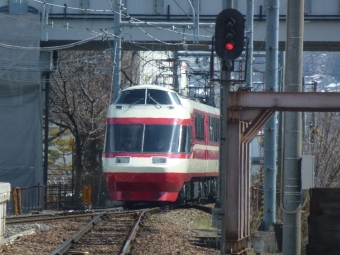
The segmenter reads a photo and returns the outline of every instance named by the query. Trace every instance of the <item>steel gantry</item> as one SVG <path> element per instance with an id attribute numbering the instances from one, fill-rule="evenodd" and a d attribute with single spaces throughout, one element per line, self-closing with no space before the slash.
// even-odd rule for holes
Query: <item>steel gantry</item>
<path id="1" fill-rule="evenodd" d="M 249 224 L 250 220 L 249 182 L 250 178 L 249 173 L 249 144 L 258 132 L 275 111 L 283 111 L 326 112 L 336 112 L 340 111 L 340 93 L 304 92 L 228 92 L 228 98 L 226 142 L 227 146 L 225 158 L 227 162 L 225 172 L 225 184 L 224 209 L 224 222 L 222 229 L 225 239 L 221 242 L 224 247 L 224 254 L 245 254 L 250 234 Z M 289 193 L 289 187 L 283 187 L 283 197 L 285 192 Z"/>

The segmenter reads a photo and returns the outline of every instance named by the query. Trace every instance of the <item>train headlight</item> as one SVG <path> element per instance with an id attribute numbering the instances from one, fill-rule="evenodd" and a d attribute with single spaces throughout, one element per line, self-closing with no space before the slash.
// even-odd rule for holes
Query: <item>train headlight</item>
<path id="1" fill-rule="evenodd" d="M 116 157 L 115 159 L 115 163 L 126 163 L 124 164 L 130 163 L 130 157 Z"/>
<path id="2" fill-rule="evenodd" d="M 152 157 L 152 163 L 155 164 L 166 164 L 167 162 L 167 158 L 165 157 Z"/>

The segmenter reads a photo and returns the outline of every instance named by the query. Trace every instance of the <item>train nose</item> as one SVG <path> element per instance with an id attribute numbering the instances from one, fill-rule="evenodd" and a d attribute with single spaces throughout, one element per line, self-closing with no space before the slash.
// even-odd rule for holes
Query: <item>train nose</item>
<path id="1" fill-rule="evenodd" d="M 156 200 L 156 201 L 160 200 L 160 199 L 162 195 L 162 193 L 158 192 L 160 193 L 153 192 L 155 193 L 151 193 L 150 196 L 151 200 Z"/>
<path id="2" fill-rule="evenodd" d="M 130 192 L 126 191 L 122 192 L 121 196 L 123 200 L 131 200 L 132 196 Z"/>

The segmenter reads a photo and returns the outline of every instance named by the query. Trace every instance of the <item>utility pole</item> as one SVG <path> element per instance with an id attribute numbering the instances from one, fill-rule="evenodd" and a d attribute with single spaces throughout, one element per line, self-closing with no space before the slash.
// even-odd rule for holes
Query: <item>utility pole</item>
<path id="1" fill-rule="evenodd" d="M 246 80 L 246 87 L 252 87 L 252 79 L 253 73 L 252 68 L 253 70 L 253 27 L 254 7 L 254 0 L 247 0 L 247 4 L 246 23 L 246 28 L 248 40 L 247 55 L 247 68 L 246 73 L 247 71 Z"/>
<path id="2" fill-rule="evenodd" d="M 45 110 L 44 129 L 45 127 L 44 136 L 44 165 L 43 180 L 43 184 L 47 186 L 48 182 L 48 146 L 49 128 L 49 99 L 50 79 L 50 71 L 47 71 L 45 75 L 45 80 L 46 78 L 45 85 Z"/>
<path id="3" fill-rule="evenodd" d="M 219 180 L 219 197 L 219 201 L 221 208 L 221 229 L 220 250 L 220 254 L 223 255 L 225 254 L 226 244 L 225 242 L 226 238 L 226 219 L 225 215 L 226 199 L 225 189 L 226 181 L 226 172 L 227 164 L 225 155 L 227 150 L 226 138 L 227 130 L 227 116 L 228 98 L 228 94 L 230 89 L 231 83 L 231 73 L 232 61 L 221 58 L 221 74 L 220 97 L 220 141 Z M 233 0 L 226 0 L 226 8 L 229 9 L 233 8 Z M 215 31 L 215 38 L 217 36 Z"/>
<path id="4" fill-rule="evenodd" d="M 221 223 L 221 242 L 220 249 L 221 255 L 225 254 L 226 227 L 225 207 L 226 203 L 225 201 L 226 199 L 225 189 L 226 181 L 225 179 L 226 177 L 225 169 L 227 168 L 227 164 L 225 155 L 227 150 L 226 142 L 227 136 L 226 138 L 227 130 L 227 116 L 228 98 L 228 94 L 230 90 L 231 82 L 231 74 L 232 60 L 221 60 L 221 80 L 222 78 L 220 89 L 220 121 L 221 125 L 220 142 L 220 182 L 221 198 L 220 196 L 221 202 L 221 210 L 222 208 L 221 214 L 223 215 Z"/>
<path id="5" fill-rule="evenodd" d="M 276 136 L 277 132 L 276 123 L 277 115 L 275 112 L 272 117 L 266 122 L 264 129 L 264 163 L 263 167 L 264 175 L 264 185 L 263 189 L 264 195 L 263 230 L 268 231 L 271 226 L 276 222 L 276 156 L 277 158 L 276 149 Z M 266 39 L 266 68 L 265 91 L 272 92 L 277 91 L 278 77 L 278 43 L 279 21 L 279 0 L 268 0 L 267 4 Z"/>
<path id="6" fill-rule="evenodd" d="M 179 58 L 178 57 L 178 51 L 174 51 L 173 54 L 173 87 L 176 92 L 179 92 L 179 88 L 178 73 L 178 66 L 179 68 L 178 62 Z"/>
<path id="7" fill-rule="evenodd" d="M 118 95 L 120 89 L 121 79 L 121 27 L 120 29 L 121 21 L 121 13 L 122 9 L 121 0 L 114 0 L 114 6 L 113 4 L 114 12 L 114 45 L 113 52 L 114 56 L 113 71 L 113 87 L 112 85 L 113 91 L 113 98 L 112 96 L 113 102 L 114 102 Z"/>
<path id="8" fill-rule="evenodd" d="M 231 81 L 231 70 L 228 72 L 225 71 L 226 67 L 226 63 L 221 59 L 221 68 L 220 66 L 221 73 L 221 80 L 228 80 L 228 82 L 224 81 L 221 82 L 220 91 L 220 133 L 220 143 L 219 178 L 218 193 L 217 203 L 220 204 L 222 210 L 221 213 L 223 217 L 221 222 L 224 227 L 224 221 L 223 223 L 224 215 L 223 204 L 225 200 L 223 192 L 225 184 L 225 176 L 226 162 L 225 158 L 226 146 L 226 135 L 227 113 L 228 101 L 227 103 L 228 97 L 228 93 L 230 89 L 231 84 L 230 79 Z M 222 0 L 222 9 L 229 9 L 233 8 L 233 0 Z M 221 228 L 222 235 L 221 233 L 221 252 L 224 251 L 224 246 L 222 250 L 222 243 L 225 239 L 222 238 L 223 232 Z M 215 36 L 216 38 L 216 31 Z"/>
<path id="9" fill-rule="evenodd" d="M 221 125 L 220 150 L 220 166 L 219 170 L 221 198 L 221 211 L 222 219 L 220 253 L 224 255 L 238 252 L 243 252 L 243 248 L 247 246 L 247 239 L 248 231 L 247 216 L 242 214 L 248 210 L 248 201 L 244 195 L 247 191 L 248 182 L 243 169 L 235 173 L 235 168 L 240 167 L 240 161 L 244 164 L 244 160 L 248 157 L 242 158 L 239 153 L 246 152 L 246 144 L 243 148 L 239 144 L 235 145 L 236 155 L 239 159 L 234 161 L 230 166 L 230 158 L 228 153 L 231 144 L 239 143 L 239 135 L 233 138 L 231 143 L 228 136 L 227 124 L 228 118 L 228 98 L 230 87 L 232 83 L 231 76 L 233 69 L 233 61 L 237 58 L 241 56 L 244 48 L 244 16 L 238 11 L 231 8 L 227 8 L 219 13 L 216 19 L 215 34 L 215 48 L 216 54 L 221 58 L 221 103 L 220 117 Z M 240 133 L 240 123 L 231 121 L 232 126 Z M 229 208 L 236 207 L 232 209 Z"/>
<path id="10" fill-rule="evenodd" d="M 58 53 L 55 49 L 52 54 L 50 53 L 42 52 L 41 55 L 42 59 L 43 57 L 43 62 L 52 62 L 52 69 L 44 72 L 43 73 L 45 76 L 45 108 L 44 129 L 44 152 L 43 171 L 43 185 L 47 186 L 48 182 L 48 149 L 49 145 L 48 141 L 49 135 L 49 105 L 50 105 L 49 101 L 50 81 L 51 73 L 52 73 L 57 70 L 58 66 Z"/>
<path id="11" fill-rule="evenodd" d="M 282 141 L 283 137 L 283 112 L 281 111 L 279 112 L 278 113 L 278 125 L 277 146 L 277 156 L 278 154 L 277 161 L 277 182 L 279 186 L 278 188 L 281 189 L 281 182 L 282 162 L 282 149 L 283 145 Z M 279 86 L 278 90 L 279 92 L 283 92 L 284 77 L 284 52 L 280 50 L 279 55 L 279 59 L 278 57 L 280 71 L 279 82 Z M 279 212 L 281 216 L 281 209 Z"/>
<path id="12" fill-rule="evenodd" d="M 284 143 L 283 170 L 283 185 L 281 188 L 283 192 L 282 204 L 283 216 L 283 255 L 297 255 L 301 254 L 301 187 L 300 164 L 302 153 L 301 143 L 302 139 L 302 112 L 284 112 Z M 285 85 L 285 92 L 302 92 L 302 70 L 303 48 L 304 12 L 304 1 L 287 0 L 287 17 L 286 28 L 287 34 L 286 38 Z"/>
<path id="13" fill-rule="evenodd" d="M 195 0 L 194 3 L 193 18 L 194 16 L 194 38 L 193 42 L 196 44 L 200 43 L 199 42 L 199 16 L 200 2 L 199 0 Z"/>

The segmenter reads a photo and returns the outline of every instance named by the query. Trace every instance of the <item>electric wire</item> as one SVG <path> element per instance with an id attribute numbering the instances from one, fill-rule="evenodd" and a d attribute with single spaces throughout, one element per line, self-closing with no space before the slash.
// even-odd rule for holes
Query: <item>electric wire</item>
<path id="1" fill-rule="evenodd" d="M 104 10 L 106 9 L 101 10 L 91 9 L 87 9 L 75 7 L 71 7 L 49 3 L 44 2 L 39 0 L 33 0 L 33 1 L 48 5 L 54 6 L 65 9 L 70 9 L 82 11 L 87 12 L 113 12 L 119 14 L 123 16 L 129 20 L 133 20 L 139 22 L 141 22 L 148 25 L 156 27 L 156 28 L 166 30 L 172 32 L 189 35 L 193 35 L 194 34 L 186 33 L 176 32 L 170 29 L 169 29 L 159 26 L 154 25 L 148 22 L 143 21 L 139 19 L 129 16 L 131 15 L 125 14 L 123 13 L 125 12 L 116 12 L 113 8 L 112 4 L 109 4 L 111 9 L 112 10 Z M 211 37 L 209 36 L 200 35 L 198 36 L 205 37 Z"/>
<path id="2" fill-rule="evenodd" d="M 109 34 L 113 36 L 117 36 L 116 35 L 106 32 L 108 31 L 103 30 L 104 34 L 97 33 L 97 35 L 77 42 L 61 46 L 47 47 L 26 47 L 10 45 L 0 43 L 0 47 L 4 47 L 4 48 L 24 50 L 41 51 L 47 51 L 67 49 L 75 46 L 80 45 L 97 38 L 100 37 L 104 38 L 107 37 L 105 34 Z M 55 6 L 66 9 L 68 8 L 70 9 L 86 11 L 102 12 L 106 12 L 109 10 L 104 10 L 84 9 L 75 7 L 71 7 L 59 5 L 44 2 L 37 0 L 33 0 L 36 2 L 53 6 Z M 160 43 L 170 45 L 185 45 L 185 38 L 183 38 L 183 42 L 179 43 L 169 43 L 156 38 L 150 34 L 145 30 L 142 28 L 137 24 L 137 27 L 141 30 L 148 36 L 154 40 Z M 128 19 L 140 22 L 151 25 L 153 24 L 151 24 L 132 17 L 127 14 L 124 14 L 124 12 L 119 12 Z M 164 28 L 164 27 L 153 25 L 158 28 L 169 31 L 174 32 L 173 30 Z M 178 31 L 177 34 L 183 34 L 192 35 L 194 34 L 184 33 Z M 52 25 L 40 23 L 39 24 L 50 26 Z M 118 13 L 116 11 L 112 10 L 110 10 L 116 13 Z M 209 36 L 202 36 L 205 37 L 211 37 Z M 94 31 L 91 32 L 94 33 Z"/>

